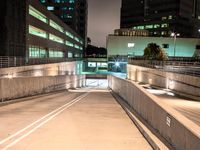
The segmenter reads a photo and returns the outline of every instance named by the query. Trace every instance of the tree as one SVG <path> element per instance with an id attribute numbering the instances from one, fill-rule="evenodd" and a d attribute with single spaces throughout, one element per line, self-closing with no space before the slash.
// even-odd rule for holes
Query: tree
<path id="1" fill-rule="evenodd" d="M 200 50 L 196 50 L 193 55 L 193 58 L 200 58 Z"/>
<path id="2" fill-rule="evenodd" d="M 88 45 L 85 51 L 85 57 L 98 57 L 103 58 L 107 57 L 107 49 L 106 49 L 102 47 L 97 47 L 92 45 Z"/>
<path id="3" fill-rule="evenodd" d="M 163 49 L 158 45 L 155 43 L 149 43 L 145 49 L 144 50 L 144 55 L 143 55 L 146 59 L 155 60 L 164 60 L 168 59 L 168 57 L 164 49 Z"/>

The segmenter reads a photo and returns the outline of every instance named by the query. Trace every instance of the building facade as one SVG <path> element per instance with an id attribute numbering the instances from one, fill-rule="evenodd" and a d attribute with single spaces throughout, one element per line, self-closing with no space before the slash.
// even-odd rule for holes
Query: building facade
<path id="1" fill-rule="evenodd" d="M 25 58 L 27 62 L 31 62 L 33 60 L 44 60 L 50 62 L 73 60 L 77 59 L 82 57 L 82 52 L 84 44 L 82 38 L 68 26 L 59 19 L 53 14 L 49 11 L 37 1 L 33 0 L 7 0 L 2 2 L 0 6 L 3 13 L 4 14 L 0 14 L 0 31 L 0 39 L 1 45 L 0 56 L 9 56 L 20 57 Z"/>
<path id="2" fill-rule="evenodd" d="M 150 36 L 170 36 L 172 32 L 173 33 L 179 33 L 181 37 L 199 37 L 200 33 L 200 0 L 122 0 L 121 15 L 121 28 L 122 28 L 144 29 L 149 30 Z"/>
<path id="3" fill-rule="evenodd" d="M 126 72 L 127 65 L 128 59 L 129 57 L 142 58 L 140 57 L 144 55 L 144 50 L 148 45 L 150 43 L 155 43 L 165 50 L 165 51 L 169 57 L 179 57 L 183 58 L 184 57 L 188 58 L 193 56 L 200 51 L 200 40 L 197 38 L 177 38 L 174 42 L 174 38 L 166 37 L 154 37 L 134 36 L 123 36 L 109 35 L 107 38 L 108 68 L 109 71 L 122 72 Z"/>
<path id="4" fill-rule="evenodd" d="M 148 30 L 136 29 L 124 28 L 122 29 L 118 29 L 114 30 L 114 35 L 121 36 L 149 36 L 149 34 Z"/>
<path id="5" fill-rule="evenodd" d="M 168 56 L 171 57 L 192 57 L 195 52 L 195 51 L 200 49 L 200 40 L 197 38 L 178 38 L 176 39 L 176 43 L 174 43 L 174 38 L 166 37 L 151 37 L 131 36 L 121 36 L 109 35 L 107 38 L 107 45 L 108 57 L 113 56 L 119 55 L 120 56 L 143 56 L 144 52 L 144 50 L 150 42 L 151 43 L 155 43 L 165 50 Z"/>
<path id="6" fill-rule="evenodd" d="M 52 12 L 58 17 L 65 23 L 68 25 L 75 31 L 84 39 L 88 38 L 87 37 L 87 25 L 88 7 L 87 0 L 40 0 L 40 1 L 43 5 L 47 7 L 48 10 Z"/>

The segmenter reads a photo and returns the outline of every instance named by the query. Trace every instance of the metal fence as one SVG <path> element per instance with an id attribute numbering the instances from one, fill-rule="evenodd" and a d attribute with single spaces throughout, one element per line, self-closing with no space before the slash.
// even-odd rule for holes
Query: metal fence
<path id="1" fill-rule="evenodd" d="M 157 69 L 169 72 L 173 72 L 182 74 L 196 76 L 200 76 L 200 60 L 198 59 L 172 59 L 172 58 L 168 60 L 162 61 L 154 60 L 150 60 L 129 58 L 128 63 L 134 65 L 150 68 Z"/>
<path id="2" fill-rule="evenodd" d="M 4 68 L 15 67 L 21 66 L 34 65 L 42 64 L 57 63 L 62 62 L 79 61 L 83 59 L 81 58 L 32 58 L 27 60 L 27 59 L 23 57 L 19 57 L 5 56 L 0 56 L 0 68 Z"/>

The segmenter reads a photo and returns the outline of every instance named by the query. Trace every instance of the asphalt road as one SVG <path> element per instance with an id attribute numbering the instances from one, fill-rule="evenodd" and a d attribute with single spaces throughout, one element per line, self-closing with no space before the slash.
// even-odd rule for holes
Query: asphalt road
<path id="1" fill-rule="evenodd" d="M 47 94 L 25 98 L 20 102 L 15 103 L 3 106 L 0 107 L 0 149 L 3 150 L 145 150 L 152 149 L 151 147 L 120 106 L 105 87 L 106 83 L 100 81 L 96 83 L 96 85 L 103 85 L 97 89 L 95 86 L 68 91 L 63 91 Z M 95 85 L 94 81 L 92 85 Z"/>

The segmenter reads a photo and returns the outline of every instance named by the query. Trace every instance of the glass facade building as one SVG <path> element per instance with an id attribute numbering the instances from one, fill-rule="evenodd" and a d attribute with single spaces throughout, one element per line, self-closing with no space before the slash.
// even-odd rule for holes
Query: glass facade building
<path id="1" fill-rule="evenodd" d="M 68 25 L 80 35 L 84 39 L 88 38 L 87 37 L 87 11 L 88 7 L 87 0 L 40 0 L 40 1 L 48 10 L 52 12 L 58 17 L 65 23 Z"/>
<path id="2" fill-rule="evenodd" d="M 125 28 L 142 29 L 149 30 L 150 36 L 169 36 L 174 32 L 179 33 L 181 37 L 199 37 L 200 27 L 200 0 L 122 0 L 121 15 L 121 28 Z"/>
<path id="3" fill-rule="evenodd" d="M 1 27 L 0 38 L 1 47 L 0 56 L 10 56 L 21 57 L 26 58 L 27 61 L 31 61 L 33 59 L 48 59 L 51 63 L 51 59 L 64 60 L 70 59 L 71 60 L 83 57 L 82 56 L 82 52 L 84 45 L 83 43 L 84 39 L 59 19 L 52 13 L 44 8 L 38 1 L 32 0 L 8 0 L 4 1 L 0 7 L 6 7 L 5 14 L 0 14 L 0 20 L 1 18 L 0 27 Z M 6 16 L 12 16 L 13 14 L 13 18 L 5 17 Z M 70 54 L 70 56 L 67 55 Z"/>

